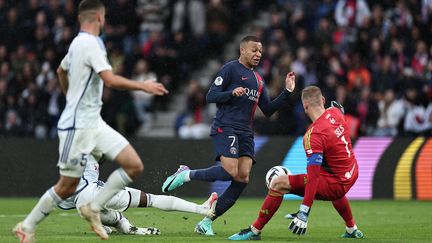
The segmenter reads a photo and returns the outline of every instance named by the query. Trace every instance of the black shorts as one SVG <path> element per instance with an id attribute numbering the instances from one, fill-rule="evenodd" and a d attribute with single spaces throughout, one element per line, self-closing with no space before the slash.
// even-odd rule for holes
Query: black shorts
<path id="1" fill-rule="evenodd" d="M 216 160 L 220 160 L 220 156 L 231 158 L 238 158 L 244 156 L 251 157 L 255 164 L 254 138 L 252 134 L 247 134 L 236 131 L 232 128 L 228 127 L 224 127 L 222 128 L 217 128 L 215 132 L 211 134 L 214 145 L 216 156 Z"/>

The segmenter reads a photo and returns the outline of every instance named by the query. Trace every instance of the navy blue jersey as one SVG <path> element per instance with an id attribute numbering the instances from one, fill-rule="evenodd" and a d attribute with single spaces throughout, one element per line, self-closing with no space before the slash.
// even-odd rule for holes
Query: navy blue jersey
<path id="1" fill-rule="evenodd" d="M 212 125 L 212 134 L 216 133 L 218 128 L 231 127 L 238 131 L 244 132 L 252 134 L 252 129 L 254 114 L 258 106 L 268 118 L 285 103 L 287 102 L 290 93 L 285 89 L 277 98 L 271 101 L 268 95 L 264 82 L 259 73 L 252 69 L 248 69 L 237 60 L 226 63 L 219 72 L 207 95 L 206 99 L 208 103 L 216 103 L 218 109 Z M 231 92 L 238 87 L 242 87 L 246 89 L 246 94 L 239 97 L 234 97 Z"/>

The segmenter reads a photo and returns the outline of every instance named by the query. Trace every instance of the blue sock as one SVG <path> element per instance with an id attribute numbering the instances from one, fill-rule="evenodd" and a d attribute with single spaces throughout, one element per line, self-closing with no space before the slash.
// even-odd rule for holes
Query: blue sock
<path id="1" fill-rule="evenodd" d="M 211 219 L 214 220 L 223 214 L 231 208 L 239 197 L 244 189 L 247 185 L 247 183 L 235 181 L 232 181 L 230 185 L 218 199 L 218 201 L 216 205 L 215 212 L 216 216 Z"/>
<path id="2" fill-rule="evenodd" d="M 216 165 L 211 167 L 204 169 L 191 170 L 189 176 L 191 180 L 209 181 L 212 182 L 217 180 L 224 181 L 229 181 L 233 179 L 231 175 L 220 165 Z"/>

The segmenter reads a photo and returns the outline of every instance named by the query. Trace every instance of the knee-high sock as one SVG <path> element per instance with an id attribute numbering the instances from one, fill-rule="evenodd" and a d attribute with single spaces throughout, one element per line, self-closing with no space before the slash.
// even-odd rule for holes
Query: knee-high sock
<path id="1" fill-rule="evenodd" d="M 110 199 L 127 185 L 133 181 L 121 167 L 113 172 L 112 173 L 109 177 L 103 188 L 99 191 L 91 205 L 94 210 L 96 210 L 100 211 Z"/>
<path id="2" fill-rule="evenodd" d="M 40 222 L 49 215 L 49 213 L 55 209 L 55 208 L 62 200 L 56 193 L 54 189 L 54 187 L 52 187 L 46 191 L 42 196 L 38 202 L 27 217 L 24 220 L 22 226 L 25 231 L 30 232 L 34 232 L 37 224 Z"/>
<path id="3" fill-rule="evenodd" d="M 102 210 L 100 214 L 102 224 L 108 226 L 112 226 L 116 228 L 119 233 L 127 234 L 129 233 L 129 229 L 133 226 L 129 221 L 122 213 L 110 210 Z"/>
<path id="4" fill-rule="evenodd" d="M 118 223 L 123 217 L 122 213 L 116 211 L 110 210 L 102 210 L 100 214 L 101 222 L 103 225 L 110 226 L 117 226 Z"/>
<path id="5" fill-rule="evenodd" d="M 166 211 L 174 211 L 172 210 L 179 211 L 188 212 L 201 214 L 202 215 L 207 215 L 209 208 L 204 206 L 205 205 L 199 205 L 173 196 L 159 195 L 147 194 L 147 207 L 152 207 L 160 209 Z"/>
<path id="6" fill-rule="evenodd" d="M 268 194 L 265 199 L 262 205 L 261 209 L 257 218 L 253 224 L 251 225 L 254 227 L 259 230 L 262 230 L 267 223 L 268 223 L 280 206 L 282 202 L 283 198 L 283 195 L 270 195 Z"/>
<path id="7" fill-rule="evenodd" d="M 207 181 L 212 182 L 217 180 L 224 181 L 229 181 L 233 179 L 231 175 L 220 165 L 216 165 L 211 167 L 203 169 L 192 170 L 189 172 L 189 176 L 190 180 L 194 180 Z"/>
<path id="8" fill-rule="evenodd" d="M 346 196 L 345 196 L 340 199 L 333 201 L 332 202 L 333 206 L 344 220 L 347 227 L 354 227 L 355 225 L 355 223 L 350 206 L 348 200 Z"/>
<path id="9" fill-rule="evenodd" d="M 216 212 L 216 216 L 212 217 L 212 220 L 214 220 L 218 217 L 222 215 L 232 207 L 243 191 L 244 189 L 247 185 L 247 183 L 240 182 L 236 181 L 232 181 L 230 185 L 218 199 L 215 210 Z"/>

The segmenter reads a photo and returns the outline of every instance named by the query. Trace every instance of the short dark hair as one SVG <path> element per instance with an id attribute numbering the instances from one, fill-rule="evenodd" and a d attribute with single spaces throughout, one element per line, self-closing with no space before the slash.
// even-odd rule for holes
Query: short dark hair
<path id="1" fill-rule="evenodd" d="M 82 0 L 79 5 L 78 9 L 78 13 L 80 14 L 86 11 L 93 10 L 97 10 L 103 8 L 104 6 L 103 2 L 100 0 Z"/>
<path id="2" fill-rule="evenodd" d="M 240 45 L 241 45 L 250 41 L 255 42 L 261 42 L 259 38 L 255 36 L 246 36 L 241 40 Z"/>

